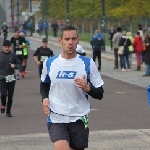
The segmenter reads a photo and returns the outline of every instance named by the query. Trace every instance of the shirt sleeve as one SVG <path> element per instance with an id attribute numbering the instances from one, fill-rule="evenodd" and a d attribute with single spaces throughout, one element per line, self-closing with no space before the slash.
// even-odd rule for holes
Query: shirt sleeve
<path id="1" fill-rule="evenodd" d="M 43 67 L 41 77 L 41 82 L 47 83 L 51 83 L 51 81 L 48 73 L 50 72 L 48 70 L 50 69 L 50 65 L 49 67 L 47 61 L 50 59 L 46 59 L 43 64 Z"/>
<path id="2" fill-rule="evenodd" d="M 98 71 L 97 67 L 94 61 L 93 60 L 92 58 L 90 61 L 90 74 L 88 78 L 89 80 L 90 85 L 96 88 L 101 87 L 104 83 L 99 72 Z"/>
<path id="3" fill-rule="evenodd" d="M 27 42 L 23 36 L 23 42 L 26 43 L 27 43 Z"/>
<path id="4" fill-rule="evenodd" d="M 33 56 L 38 56 L 39 54 L 39 48 L 36 48 L 38 49 L 34 52 Z"/>
<path id="5" fill-rule="evenodd" d="M 20 41 L 19 39 L 19 44 L 22 45 L 22 43 L 27 43 L 24 37 L 21 37 Z"/>
<path id="6" fill-rule="evenodd" d="M 53 55 L 53 51 L 51 49 L 51 58 Z"/>
<path id="7" fill-rule="evenodd" d="M 10 41 L 12 45 L 13 42 L 13 38 L 12 37 Z"/>

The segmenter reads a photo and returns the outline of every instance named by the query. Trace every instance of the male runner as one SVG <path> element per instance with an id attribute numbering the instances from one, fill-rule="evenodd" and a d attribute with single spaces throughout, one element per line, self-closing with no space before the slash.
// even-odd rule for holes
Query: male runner
<path id="1" fill-rule="evenodd" d="M 94 98 L 101 100 L 103 97 L 103 90 L 102 86 L 104 83 L 93 60 L 89 58 L 76 54 L 76 48 L 79 41 L 78 33 L 76 28 L 71 25 L 65 25 L 61 30 L 60 38 L 58 40 L 62 47 L 62 52 L 60 55 L 51 57 L 44 61 L 41 77 L 42 84 L 41 85 L 44 113 L 49 116 L 48 123 L 48 129 L 51 141 L 54 143 L 55 150 L 68 150 L 72 149 L 77 150 L 83 150 L 88 147 L 88 138 L 89 134 L 88 123 L 88 114 L 90 111 L 91 106 L 88 100 L 88 94 Z"/>
<path id="2" fill-rule="evenodd" d="M 1 33 L 3 33 L 4 39 L 5 40 L 6 40 L 8 33 L 8 25 L 7 27 L 6 22 L 4 22 L 2 27 L 1 28 Z"/>
<path id="3" fill-rule="evenodd" d="M 13 101 L 13 97 L 15 85 L 15 80 L 14 69 L 17 69 L 19 66 L 19 61 L 16 56 L 17 55 L 10 50 L 11 44 L 9 40 L 5 40 L 3 43 L 3 51 L 0 52 L 0 76 L 1 94 L 1 113 L 4 113 L 5 111 L 5 106 L 6 108 L 6 116 L 11 117 L 12 117 L 11 110 L 12 103 Z M 8 100 L 5 99 L 8 97 Z M 6 106 L 6 101 L 7 101 L 7 105 Z M 8 95 L 7 94 L 8 92 Z"/>
<path id="4" fill-rule="evenodd" d="M 20 36 L 19 34 L 19 30 L 17 29 L 15 29 L 14 32 L 14 37 L 11 38 L 11 43 L 13 46 L 13 50 L 14 52 L 17 56 L 20 62 L 20 67 L 18 71 L 18 68 L 16 71 L 16 79 L 19 80 L 20 79 L 19 76 L 19 71 L 21 72 L 22 72 L 23 68 L 22 70 L 23 55 L 23 48 L 24 46 L 25 48 L 26 44 L 23 46 L 22 43 L 27 43 L 26 42 L 25 38 Z"/>
<path id="5" fill-rule="evenodd" d="M 48 42 L 46 38 L 43 38 L 42 41 L 42 46 L 38 48 L 37 49 L 33 55 L 33 57 L 39 68 L 39 75 L 41 78 L 41 75 L 43 67 L 43 63 L 45 60 L 46 59 L 53 56 L 53 51 L 49 48 L 48 47 Z"/>
<path id="6" fill-rule="evenodd" d="M 28 50 L 30 47 L 30 43 L 29 39 L 26 38 L 26 33 L 22 31 L 21 33 L 20 31 L 20 36 L 25 38 L 26 42 L 27 43 L 22 43 L 22 46 L 24 46 L 23 49 L 23 56 L 22 69 L 22 76 L 23 78 L 26 74 L 27 60 L 28 60 L 29 50 Z"/>

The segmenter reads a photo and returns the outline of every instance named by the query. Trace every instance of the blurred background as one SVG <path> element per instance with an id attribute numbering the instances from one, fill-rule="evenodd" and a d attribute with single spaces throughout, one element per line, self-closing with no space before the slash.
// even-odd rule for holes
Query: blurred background
<path id="1" fill-rule="evenodd" d="M 48 25 L 48 34 L 53 36 L 51 25 L 56 21 L 59 27 L 59 31 L 66 23 L 70 23 L 77 27 L 81 40 L 89 42 L 94 33 L 95 30 L 98 29 L 104 34 L 106 41 L 106 45 L 109 45 L 108 35 L 108 31 L 111 25 L 113 25 L 115 30 L 119 26 L 124 30 L 132 32 L 133 36 L 136 32 L 138 28 L 138 24 L 142 24 L 143 28 L 149 31 L 150 27 L 150 2 L 147 0 L 105 0 L 0 0 L 0 28 L 5 21 L 8 26 L 13 33 L 14 28 L 18 28 L 23 25 L 26 29 L 32 30 L 33 33 L 38 31 L 37 30 L 38 23 L 46 22 Z M 27 35 L 32 37 L 32 33 Z"/>

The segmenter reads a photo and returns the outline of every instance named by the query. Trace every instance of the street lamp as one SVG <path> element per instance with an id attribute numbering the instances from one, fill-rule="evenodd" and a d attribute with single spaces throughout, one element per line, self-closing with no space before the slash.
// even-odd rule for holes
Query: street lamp
<path id="1" fill-rule="evenodd" d="M 44 28 L 45 32 L 45 36 L 48 41 L 48 28 L 49 28 L 47 19 L 48 15 L 48 11 L 47 6 L 48 8 L 48 4 L 47 0 L 45 0 L 45 30 Z"/>
<path id="2" fill-rule="evenodd" d="M 101 0 L 101 5 L 102 13 L 101 20 L 102 32 L 104 40 L 104 44 L 102 50 L 103 51 L 105 51 L 105 0 Z"/>
<path id="3" fill-rule="evenodd" d="M 70 20 L 69 22 L 69 0 L 66 0 L 66 24 L 69 24 Z"/>
<path id="4" fill-rule="evenodd" d="M 30 25 L 30 31 L 31 29 L 30 33 L 32 33 L 30 34 L 32 38 L 32 35 L 33 24 L 32 11 L 32 0 L 29 0 L 30 11 L 31 17 L 30 15 L 30 20 L 31 24 Z"/>
<path id="5" fill-rule="evenodd" d="M 13 8 L 13 4 L 12 0 L 11 1 L 11 7 L 10 5 L 11 12 L 11 29 L 13 33 L 13 27 L 14 15 Z"/>
<path id="6" fill-rule="evenodd" d="M 17 4 L 16 2 L 17 8 L 17 25 L 19 29 L 19 17 L 20 13 L 19 8 L 19 0 L 17 0 Z"/>

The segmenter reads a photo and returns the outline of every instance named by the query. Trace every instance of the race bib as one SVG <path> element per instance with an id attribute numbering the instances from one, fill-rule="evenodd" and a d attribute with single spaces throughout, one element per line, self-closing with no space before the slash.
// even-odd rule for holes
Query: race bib
<path id="1" fill-rule="evenodd" d="M 85 130 L 88 126 L 88 115 L 84 115 L 86 116 L 82 116 L 82 120 L 85 126 Z"/>
<path id="2" fill-rule="evenodd" d="M 16 50 L 16 55 L 22 55 L 22 50 Z"/>
<path id="3" fill-rule="evenodd" d="M 6 82 L 11 82 L 15 80 L 15 79 L 14 75 L 9 75 L 4 78 L 6 78 Z"/>
<path id="4" fill-rule="evenodd" d="M 48 57 L 49 56 L 41 56 L 41 57 L 40 61 L 44 62 Z"/>

